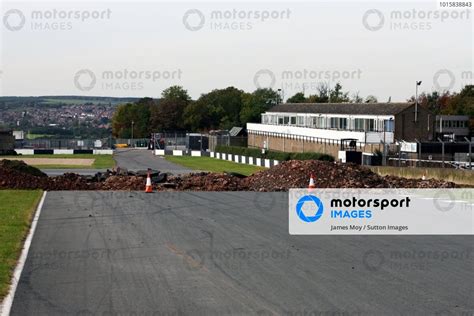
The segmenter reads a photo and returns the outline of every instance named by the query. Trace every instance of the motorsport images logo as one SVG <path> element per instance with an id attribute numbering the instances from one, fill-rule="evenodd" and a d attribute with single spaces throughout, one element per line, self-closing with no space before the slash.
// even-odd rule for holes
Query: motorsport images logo
<path id="1" fill-rule="evenodd" d="M 314 222 L 321 218 L 324 210 L 324 206 L 321 200 L 317 197 L 313 195 L 305 195 L 299 199 L 296 205 L 296 211 L 298 216 L 302 221 L 307 222 Z M 305 207 L 305 210 L 302 208 Z"/>
<path id="2" fill-rule="evenodd" d="M 474 234 L 472 219 L 474 208 L 474 189 L 421 189 L 369 188 L 365 189 L 335 188 L 318 188 L 316 189 L 290 189 L 288 193 L 288 227 L 290 235 L 398 235 L 403 234 L 410 235 L 470 235 Z"/>

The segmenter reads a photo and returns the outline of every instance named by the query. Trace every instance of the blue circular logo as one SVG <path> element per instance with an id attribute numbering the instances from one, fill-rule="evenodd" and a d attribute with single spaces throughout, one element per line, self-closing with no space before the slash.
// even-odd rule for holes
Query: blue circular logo
<path id="1" fill-rule="evenodd" d="M 315 196 L 311 195 L 305 195 L 299 199 L 296 205 L 296 212 L 300 219 L 306 222 L 314 222 L 318 220 L 322 215 L 324 209 L 323 204 L 319 198 Z M 314 203 L 314 205 L 316 209 L 315 215 L 311 216 L 306 216 L 302 210 L 303 206 L 306 202 L 310 203 Z"/>

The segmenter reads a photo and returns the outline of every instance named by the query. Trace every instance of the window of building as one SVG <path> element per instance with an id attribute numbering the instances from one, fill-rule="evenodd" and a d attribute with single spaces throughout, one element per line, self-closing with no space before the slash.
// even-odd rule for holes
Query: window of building
<path id="1" fill-rule="evenodd" d="M 325 121 L 326 119 L 323 117 L 319 117 L 317 121 L 318 123 L 318 128 L 326 128 Z"/>
<path id="2" fill-rule="evenodd" d="M 296 118 L 297 117 L 294 116 L 290 117 L 290 125 L 296 125 Z"/>
<path id="3" fill-rule="evenodd" d="M 284 125 L 288 125 L 289 123 L 289 117 L 287 116 L 286 115 L 283 119 L 283 123 Z"/>
<path id="4" fill-rule="evenodd" d="M 278 122 L 278 117 L 274 115 L 270 115 L 270 124 L 277 124 Z"/>
<path id="5" fill-rule="evenodd" d="M 337 129 L 338 127 L 338 118 L 332 117 L 330 119 L 330 128 L 333 129 Z"/>
<path id="6" fill-rule="evenodd" d="M 278 125 L 283 125 L 284 123 L 284 118 L 282 117 L 278 117 Z"/>
<path id="7" fill-rule="evenodd" d="M 305 126 L 305 117 L 303 116 L 298 116 L 297 119 L 297 125 L 300 126 Z"/>
<path id="8" fill-rule="evenodd" d="M 385 120 L 384 122 L 384 126 L 385 128 L 384 127 L 385 132 L 394 132 L 394 121 L 392 120 Z"/>
<path id="9" fill-rule="evenodd" d="M 324 118 L 322 117 L 312 117 L 311 120 L 311 127 L 316 128 L 323 128 L 323 124 Z"/>
<path id="10" fill-rule="evenodd" d="M 356 118 L 354 121 L 354 129 L 358 131 L 360 131 L 364 130 L 364 126 L 365 122 L 364 122 L 365 120 L 364 119 Z"/>
<path id="11" fill-rule="evenodd" d="M 339 124 L 338 128 L 341 129 L 347 129 L 347 118 L 339 118 Z"/>
<path id="12" fill-rule="evenodd" d="M 367 125 L 367 129 L 365 130 L 370 131 L 375 131 L 375 120 L 373 119 L 367 119 L 366 121 Z"/>

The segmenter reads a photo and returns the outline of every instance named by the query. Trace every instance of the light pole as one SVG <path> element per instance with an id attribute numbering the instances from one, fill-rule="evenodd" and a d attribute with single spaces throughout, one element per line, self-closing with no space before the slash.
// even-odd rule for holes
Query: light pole
<path id="1" fill-rule="evenodd" d="M 418 86 L 420 86 L 422 82 L 423 81 L 416 81 L 416 85 L 415 98 L 415 124 L 417 121 L 418 103 Z"/>

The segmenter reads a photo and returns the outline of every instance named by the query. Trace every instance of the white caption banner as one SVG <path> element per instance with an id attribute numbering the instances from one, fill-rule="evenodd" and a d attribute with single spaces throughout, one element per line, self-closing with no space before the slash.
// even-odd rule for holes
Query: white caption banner
<path id="1" fill-rule="evenodd" d="M 289 233 L 293 235 L 474 235 L 474 189 L 291 189 L 289 193 Z"/>

